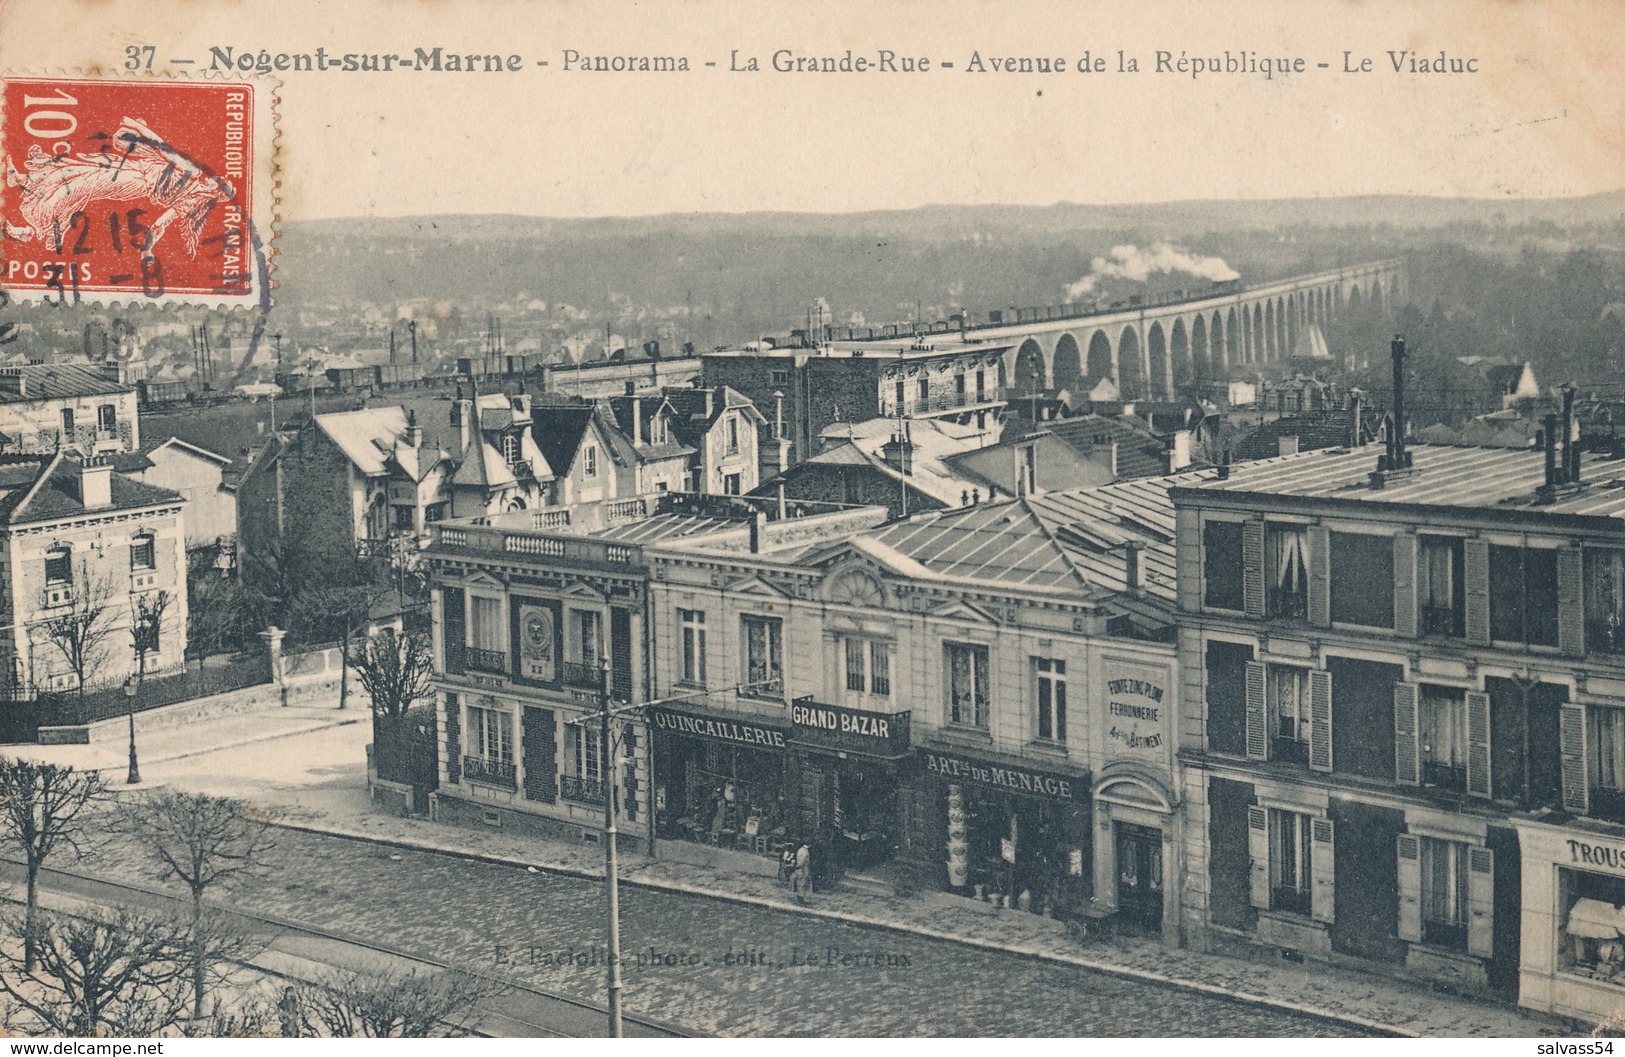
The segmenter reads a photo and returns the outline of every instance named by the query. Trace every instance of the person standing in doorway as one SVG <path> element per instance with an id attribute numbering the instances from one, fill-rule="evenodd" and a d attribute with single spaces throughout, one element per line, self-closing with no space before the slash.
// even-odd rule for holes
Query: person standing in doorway
<path id="1" fill-rule="evenodd" d="M 797 902 L 802 905 L 807 905 L 809 901 L 807 897 L 810 893 L 812 873 L 810 850 L 807 843 L 804 841 L 799 843 L 794 853 L 790 878 L 791 888 Z"/>

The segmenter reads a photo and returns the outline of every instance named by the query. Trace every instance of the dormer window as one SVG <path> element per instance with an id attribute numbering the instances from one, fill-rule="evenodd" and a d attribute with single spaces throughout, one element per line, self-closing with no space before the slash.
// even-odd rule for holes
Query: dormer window
<path id="1" fill-rule="evenodd" d="M 510 467 L 516 465 L 520 462 L 521 447 L 520 438 L 518 432 L 507 432 L 503 438 L 503 449 L 504 459 Z"/>

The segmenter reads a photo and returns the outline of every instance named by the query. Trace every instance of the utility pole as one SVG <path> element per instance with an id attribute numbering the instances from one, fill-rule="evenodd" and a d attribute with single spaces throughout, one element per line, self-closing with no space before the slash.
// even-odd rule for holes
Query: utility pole
<path id="1" fill-rule="evenodd" d="M 610 657 L 606 647 L 601 652 L 599 678 L 601 781 L 603 785 L 605 864 L 607 912 L 606 935 L 606 980 L 610 1038 L 623 1037 L 621 998 L 617 831 L 614 805 L 616 784 L 611 770 L 614 758 L 611 749 Z"/>

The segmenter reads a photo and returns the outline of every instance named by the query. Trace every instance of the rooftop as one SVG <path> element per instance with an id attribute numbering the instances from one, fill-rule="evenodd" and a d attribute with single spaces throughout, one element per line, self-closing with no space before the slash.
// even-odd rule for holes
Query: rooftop
<path id="1" fill-rule="evenodd" d="M 0 524 L 25 524 L 75 517 L 87 512 L 78 492 L 79 458 L 58 453 L 52 456 L 34 457 L 0 457 Z M 118 473 L 110 473 L 110 504 L 96 508 L 95 512 L 135 509 L 185 501 L 178 493 L 132 480 Z"/>
<path id="2" fill-rule="evenodd" d="M 1413 463 L 1410 475 L 1389 479 L 1383 488 L 1374 488 L 1369 477 L 1375 469 L 1379 446 L 1316 451 L 1233 465 L 1229 478 L 1221 481 L 1210 473 L 1193 490 L 1468 509 L 1524 509 L 1541 514 L 1625 518 L 1625 461 L 1600 452 L 1583 455 L 1581 479 L 1589 484 L 1578 490 L 1566 490 L 1550 502 L 1540 502 L 1536 491 L 1545 481 L 1544 452 L 1538 449 L 1414 444 L 1408 447 Z"/>
<path id="3" fill-rule="evenodd" d="M 128 394 L 134 391 L 133 387 L 107 379 L 98 367 L 82 364 L 34 364 L 0 369 L 0 404 L 26 403 L 40 400 Z"/>
<path id="4" fill-rule="evenodd" d="M 948 355 L 959 355 L 971 352 L 997 355 L 1009 349 L 1015 343 L 1008 341 L 982 343 L 978 338 L 962 339 L 957 331 L 865 341 L 835 341 L 812 347 L 793 345 L 770 347 L 756 341 L 742 346 L 727 347 L 702 354 L 706 357 L 768 358 L 806 360 L 816 358 L 851 359 L 875 358 L 892 362 Z"/>

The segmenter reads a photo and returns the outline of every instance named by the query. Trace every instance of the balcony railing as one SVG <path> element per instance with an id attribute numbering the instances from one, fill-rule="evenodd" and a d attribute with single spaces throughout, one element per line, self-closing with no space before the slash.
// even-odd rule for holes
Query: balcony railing
<path id="1" fill-rule="evenodd" d="M 1271 617 L 1290 619 L 1303 619 L 1307 613 L 1307 600 L 1304 592 L 1276 588 L 1272 588 L 1269 593 L 1269 609 Z"/>
<path id="2" fill-rule="evenodd" d="M 564 661 L 561 667 L 562 682 L 566 685 L 579 688 L 598 689 L 601 676 L 600 669 L 597 665 L 571 661 Z"/>
<path id="3" fill-rule="evenodd" d="M 903 400 L 900 413 L 895 399 L 887 401 L 881 410 L 888 416 L 899 414 L 907 415 L 920 414 L 1005 401 L 1006 390 L 985 390 L 932 395 L 924 398 L 916 397 Z"/>
<path id="4" fill-rule="evenodd" d="M 1291 913 L 1308 913 L 1310 909 L 1311 899 L 1309 889 L 1290 886 L 1274 885 L 1271 890 L 1271 909 Z"/>
<path id="5" fill-rule="evenodd" d="M 463 756 L 463 774 L 468 780 L 511 789 L 516 788 L 516 772 L 513 762 L 474 756 Z"/>
<path id="6" fill-rule="evenodd" d="M 1466 787 L 1466 771 L 1464 766 L 1454 766 L 1432 762 L 1424 762 L 1422 766 L 1422 777 L 1424 785 L 1444 790 L 1462 792 Z"/>
<path id="7" fill-rule="evenodd" d="M 503 651 L 471 647 L 467 647 L 464 654 L 466 670 L 494 674 L 506 674 L 508 670 L 507 654 Z"/>
<path id="8" fill-rule="evenodd" d="M 1450 605 L 1423 603 L 1420 607 L 1419 614 L 1422 634 L 1429 635 L 1460 636 L 1462 632 L 1462 623 L 1454 606 Z"/>
<path id="9" fill-rule="evenodd" d="M 1591 652 L 1612 653 L 1625 653 L 1625 622 L 1610 618 L 1586 620 L 1586 649 Z"/>
<path id="10" fill-rule="evenodd" d="M 560 796 L 564 799 L 575 803 L 592 806 L 603 806 L 605 796 L 604 784 L 598 779 L 564 774 L 560 779 Z"/>

